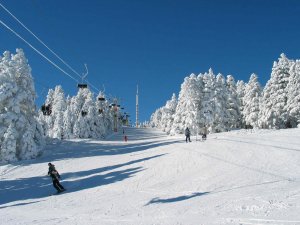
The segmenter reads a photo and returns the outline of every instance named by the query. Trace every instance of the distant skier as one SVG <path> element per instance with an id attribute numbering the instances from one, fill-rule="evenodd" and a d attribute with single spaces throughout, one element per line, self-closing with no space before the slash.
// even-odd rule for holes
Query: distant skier
<path id="1" fill-rule="evenodd" d="M 186 143 L 189 142 L 187 141 L 191 142 L 190 137 L 190 131 L 188 127 L 185 129 Z"/>
<path id="2" fill-rule="evenodd" d="M 202 139 L 203 141 L 206 140 L 208 131 L 207 132 L 207 128 L 205 125 L 203 129 Z"/>
<path id="3" fill-rule="evenodd" d="M 56 170 L 54 165 L 52 163 L 48 163 L 49 168 L 48 173 L 49 176 L 51 176 L 53 183 L 53 185 L 57 191 L 57 193 L 59 193 L 65 191 L 65 188 L 61 185 L 59 181 L 60 177 L 60 175 L 57 170 Z"/>

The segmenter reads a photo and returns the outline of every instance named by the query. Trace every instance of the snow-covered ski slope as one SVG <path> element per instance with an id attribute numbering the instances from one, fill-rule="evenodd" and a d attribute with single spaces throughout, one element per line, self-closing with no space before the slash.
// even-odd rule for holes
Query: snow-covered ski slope
<path id="1" fill-rule="evenodd" d="M 300 223 L 300 129 L 247 131 L 243 130 L 209 135 L 206 142 L 195 141 L 196 137 L 192 137 L 192 143 L 186 143 L 183 136 L 170 137 L 157 130 L 126 128 L 129 141 L 125 143 L 121 134 L 117 134 L 104 141 L 96 140 L 72 140 L 53 143 L 47 146 L 45 154 L 37 160 L 25 161 L 0 167 L 1 182 L 0 187 L 0 225 L 30 224 L 96 225 L 181 225 L 260 224 L 291 225 Z M 48 168 L 47 162 L 53 162 L 63 178 L 61 182 L 67 189 L 63 194 L 48 196 L 55 192 L 50 179 L 46 176 Z"/>

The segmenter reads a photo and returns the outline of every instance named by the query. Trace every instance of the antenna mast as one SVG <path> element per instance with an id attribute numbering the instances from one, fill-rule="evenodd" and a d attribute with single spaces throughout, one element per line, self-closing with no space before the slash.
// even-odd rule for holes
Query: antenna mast
<path id="1" fill-rule="evenodd" d="M 139 125 L 138 117 L 139 111 L 138 95 L 138 84 L 137 86 L 136 101 L 136 127 L 140 126 Z"/>

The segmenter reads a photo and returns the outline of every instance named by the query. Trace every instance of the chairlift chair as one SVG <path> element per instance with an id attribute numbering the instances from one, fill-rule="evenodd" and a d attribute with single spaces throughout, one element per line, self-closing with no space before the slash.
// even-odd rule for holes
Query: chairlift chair
<path id="1" fill-rule="evenodd" d="M 87 84 L 78 84 L 77 87 L 82 89 L 87 88 Z"/>
<path id="2" fill-rule="evenodd" d="M 105 99 L 103 96 L 99 96 L 101 97 L 98 97 L 98 101 L 102 102 L 106 100 Z"/>
<path id="3" fill-rule="evenodd" d="M 52 111 L 51 105 L 50 104 L 46 105 L 44 105 L 46 104 L 42 105 L 41 109 L 43 113 L 43 115 L 51 115 Z"/>
<path id="4" fill-rule="evenodd" d="M 79 83 L 77 86 L 77 87 L 82 89 L 87 88 L 87 84 L 83 83 L 84 80 L 88 74 L 88 71 L 87 64 L 84 64 L 86 69 L 86 73 L 82 75 L 81 80 L 82 78 L 82 83 Z"/>
<path id="5" fill-rule="evenodd" d="M 83 117 L 87 115 L 87 112 L 85 111 L 81 111 L 82 118 Z"/>

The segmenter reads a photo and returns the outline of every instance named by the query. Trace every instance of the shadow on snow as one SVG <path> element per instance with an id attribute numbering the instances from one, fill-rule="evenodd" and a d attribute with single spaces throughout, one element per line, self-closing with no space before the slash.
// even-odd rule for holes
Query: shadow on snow
<path id="1" fill-rule="evenodd" d="M 63 178 L 75 179 L 74 180 L 62 182 L 62 185 L 67 189 L 66 193 L 75 192 L 79 191 L 109 184 L 125 180 L 133 176 L 144 169 L 141 167 L 136 167 L 115 171 L 110 171 L 121 167 L 131 165 L 140 162 L 152 159 L 163 156 L 164 154 L 154 156 L 131 161 L 125 163 L 86 171 L 82 171 L 71 173 L 62 174 Z M 33 177 L 15 180 L 2 180 L 0 190 L 0 205 L 22 200 L 36 199 L 45 197 L 49 197 L 49 193 L 53 193 L 56 191 L 52 185 L 51 177 L 46 176 L 36 176 L 38 177 Z M 13 205 L 0 207 L 1 208 L 9 207 L 19 205 L 15 204 Z M 21 204 L 30 204 L 35 202 L 27 203 L 18 203 Z"/>
<path id="2" fill-rule="evenodd" d="M 120 155 L 132 153 L 145 151 L 153 148 L 172 144 L 182 142 L 177 140 L 169 141 L 154 142 L 152 141 L 148 142 L 136 143 L 132 144 L 126 143 L 117 144 L 109 143 L 93 143 L 93 140 L 89 140 L 87 141 L 81 141 L 80 143 L 69 141 L 62 141 L 51 145 L 55 145 L 46 150 L 44 155 L 38 159 L 34 160 L 30 160 L 30 164 L 47 162 L 78 158 L 87 157 L 101 156 L 116 155 Z M 51 152 L 50 148 L 51 149 L 57 149 Z M 26 163 L 26 161 L 23 162 Z M 19 163 L 22 164 L 22 162 Z"/>
<path id="3" fill-rule="evenodd" d="M 151 204 L 168 203 L 172 203 L 186 200 L 197 197 L 205 195 L 213 195 L 221 193 L 228 192 L 236 190 L 249 188 L 257 186 L 262 186 L 277 183 L 287 181 L 285 180 L 272 180 L 274 181 L 269 181 L 258 183 L 245 185 L 233 187 L 226 189 L 216 191 L 204 192 L 196 192 L 190 195 L 179 196 L 177 197 L 171 198 L 167 198 L 165 199 L 156 197 L 149 201 L 145 206 L 147 206 Z"/>
<path id="4" fill-rule="evenodd" d="M 164 199 L 156 197 L 157 198 L 154 198 L 145 205 L 146 206 L 151 204 L 164 203 L 172 203 L 186 200 L 196 197 L 208 194 L 210 192 L 197 192 L 190 195 L 187 195 L 171 198 Z"/>

